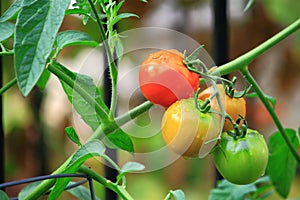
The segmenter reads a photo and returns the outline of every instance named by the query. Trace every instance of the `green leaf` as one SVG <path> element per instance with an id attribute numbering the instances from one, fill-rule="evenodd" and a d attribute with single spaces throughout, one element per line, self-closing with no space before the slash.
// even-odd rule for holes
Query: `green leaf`
<path id="1" fill-rule="evenodd" d="M 9 198 L 5 192 L 1 190 L 0 191 L 0 199 L 3 200 L 9 200 Z"/>
<path id="2" fill-rule="evenodd" d="M 0 22 L 0 42 L 5 40 L 12 36 L 14 32 L 15 25 L 13 23 L 7 22 Z"/>
<path id="3" fill-rule="evenodd" d="M 88 188 L 81 185 L 74 188 L 67 190 L 67 192 L 68 192 L 79 199 L 84 200 L 92 199 L 91 198 L 91 194 L 89 189 Z M 101 200 L 96 196 L 95 196 L 95 200 Z M 69 185 L 72 184 L 76 183 L 74 182 L 70 182 Z"/>
<path id="4" fill-rule="evenodd" d="M 83 162 L 92 157 L 105 155 L 104 154 L 105 152 L 105 147 L 101 141 L 96 139 L 88 142 L 79 149 L 76 152 L 72 157 L 72 158 L 65 171 L 65 173 L 72 173 L 76 172 L 78 168 L 82 165 Z"/>
<path id="5" fill-rule="evenodd" d="M 76 2 L 77 3 L 73 4 L 73 6 L 86 11 L 86 14 L 82 16 L 82 21 L 84 25 L 86 25 L 91 15 L 92 9 L 91 11 L 91 6 L 89 4 L 88 0 L 76 0 Z"/>
<path id="6" fill-rule="evenodd" d="M 62 193 L 65 189 L 65 188 L 68 184 L 70 182 L 71 178 L 61 178 L 57 179 L 55 184 L 49 195 L 48 200 L 57 200 Z"/>
<path id="7" fill-rule="evenodd" d="M 271 179 L 276 190 L 282 197 L 286 198 L 289 193 L 291 184 L 295 176 L 296 169 L 297 165 L 297 161 L 296 160 L 290 151 L 280 132 L 275 132 L 269 139 L 269 152 L 270 150 L 269 160 L 267 168 L 267 172 Z M 299 147 L 299 142 L 295 130 L 291 129 L 285 129 L 288 137 L 292 143 L 295 149 Z"/>
<path id="8" fill-rule="evenodd" d="M 255 0 L 248 0 L 248 2 L 243 11 L 244 12 L 248 11 L 254 4 L 255 2 Z"/>
<path id="9" fill-rule="evenodd" d="M 67 95 L 69 100 L 72 104 L 74 107 L 76 111 L 82 118 L 91 128 L 94 132 L 97 129 L 100 124 L 101 118 L 97 114 L 95 110 L 95 105 L 90 105 L 81 95 L 76 92 L 76 90 L 71 87 L 61 80 L 61 83 L 64 90 Z M 74 88 L 79 87 L 83 88 L 92 98 L 96 100 L 99 104 L 106 112 L 106 113 L 110 113 L 107 107 L 104 102 L 103 98 L 100 91 L 95 85 L 93 82 L 92 78 L 86 75 L 74 73 L 62 66 L 60 66 L 63 71 L 71 78 L 76 81 L 75 82 Z M 103 115 L 102 117 L 103 117 L 107 115 Z M 105 120 L 107 119 L 102 119 Z"/>
<path id="10" fill-rule="evenodd" d="M 139 16 L 135 14 L 131 13 L 122 13 L 118 15 L 108 24 L 108 28 L 109 30 L 112 29 L 113 26 L 121 20 L 127 18 L 131 17 L 135 17 L 139 18 Z"/>
<path id="11" fill-rule="evenodd" d="M 127 174 L 131 172 L 141 171 L 145 169 L 145 166 L 139 163 L 135 162 L 129 162 L 125 163 L 122 167 L 120 171 L 120 173 L 117 177 L 117 183 Z"/>
<path id="12" fill-rule="evenodd" d="M 41 182 L 42 181 L 36 181 L 38 182 L 34 182 L 26 186 L 19 192 L 18 197 L 19 200 L 22 200 L 34 190 Z"/>
<path id="13" fill-rule="evenodd" d="M 97 140 L 91 140 L 84 145 L 79 149 L 78 149 L 72 157 L 71 161 L 69 163 L 63 173 L 76 173 L 80 166 L 88 159 L 96 156 L 100 156 L 104 155 L 105 149 L 105 148 L 101 141 Z M 57 199 L 61 194 L 71 179 L 69 178 L 61 178 L 59 179 L 58 179 L 53 189 L 50 194 L 48 199 Z"/>
<path id="14" fill-rule="evenodd" d="M 75 9 L 70 9 L 66 10 L 65 15 L 77 14 L 80 15 L 88 15 L 87 11 L 83 9 L 77 8 L 73 8 Z"/>
<path id="15" fill-rule="evenodd" d="M 286 1 L 282 0 L 265 0 L 261 2 L 268 16 L 277 23 L 282 24 L 280 25 L 286 26 L 297 20 L 299 17 L 299 13 L 300 1 L 298 0 L 290 0 Z M 300 32 L 298 31 L 293 34 L 293 36 L 295 39 L 294 45 L 296 50 L 299 52 L 300 50 Z"/>
<path id="16" fill-rule="evenodd" d="M 57 36 L 56 38 L 57 52 L 60 52 L 64 47 L 78 45 L 92 46 L 93 47 L 97 46 L 98 44 L 97 42 L 90 38 L 90 36 L 83 32 L 72 30 L 67 30 L 69 31 L 60 32 Z"/>
<path id="17" fill-rule="evenodd" d="M 257 190 L 249 195 L 249 196 L 253 197 L 250 199 L 264 199 L 273 193 L 273 186 L 269 177 L 270 176 L 263 176 L 256 180 L 254 184 L 256 185 Z"/>
<path id="18" fill-rule="evenodd" d="M 261 2 L 265 9 L 267 14 L 274 20 L 277 22 L 278 22 L 283 25 L 288 25 L 293 22 L 299 18 L 299 13 L 300 1 L 298 0 L 291 0 L 287 1 L 277 0 L 265 0 Z"/>
<path id="19" fill-rule="evenodd" d="M 212 189 L 209 196 L 209 200 L 225 199 L 228 200 L 243 200 L 245 199 L 245 195 L 251 192 L 257 191 L 256 190 L 256 186 L 253 184 L 243 185 L 239 185 L 233 184 L 228 181 L 224 179 L 220 181 L 219 181 L 217 185 L 217 188 Z"/>
<path id="20" fill-rule="evenodd" d="M 45 89 L 47 83 L 50 77 L 50 73 L 51 75 L 50 71 L 49 71 L 46 69 L 45 68 L 37 83 L 37 86 L 41 89 Z"/>
<path id="21" fill-rule="evenodd" d="M 124 131 L 119 128 L 118 128 L 113 132 L 108 134 L 103 140 L 104 143 L 110 148 L 117 148 L 130 152 L 134 152 L 134 149 L 133 144 L 131 139 Z"/>
<path id="22" fill-rule="evenodd" d="M 78 136 L 74 128 L 72 127 L 66 127 L 65 130 L 67 134 L 67 135 L 71 141 L 72 141 L 76 144 L 81 147 L 82 145 Z"/>
<path id="23" fill-rule="evenodd" d="M 123 4 L 124 4 L 125 0 L 121 0 L 123 1 L 119 1 L 119 2 L 116 6 L 112 7 L 114 8 L 114 12 L 116 16 L 117 15 L 119 11 Z"/>
<path id="24" fill-rule="evenodd" d="M 171 190 L 170 192 L 174 198 L 176 200 L 185 200 L 185 195 L 183 191 L 179 189 L 175 190 L 176 191 Z"/>
<path id="25" fill-rule="evenodd" d="M 298 139 L 298 143 L 300 144 L 300 126 L 299 126 L 298 130 L 298 134 L 296 135 Z M 299 155 L 300 153 L 300 145 L 299 145 L 298 150 Z"/>
<path id="26" fill-rule="evenodd" d="M 82 118 L 86 124 L 90 126 L 93 131 L 97 129 L 100 124 L 101 120 L 99 116 L 97 114 L 95 108 L 95 106 L 91 106 L 85 99 L 72 88 L 68 86 L 68 85 L 61 81 L 64 90 L 67 95 L 69 100 L 72 104 L 76 111 Z M 86 91 L 97 100 L 97 99 L 101 98 L 100 93 L 100 92 L 97 88 L 92 86 L 86 85 L 84 83 L 77 81 L 77 85 L 78 84 L 82 87 L 87 89 Z"/>
<path id="27" fill-rule="evenodd" d="M 252 195 L 257 199 L 258 197 L 265 198 L 269 196 L 274 192 L 269 190 L 272 190 L 273 186 L 270 184 L 266 184 L 268 185 L 263 185 L 259 187 L 255 193 Z"/>
<path id="28" fill-rule="evenodd" d="M 113 33 L 115 34 L 108 39 L 109 43 L 109 45 L 111 48 L 112 53 L 114 51 L 115 51 L 117 60 L 119 61 L 117 62 L 120 62 L 123 56 L 124 50 L 123 44 L 119 34 L 115 33 Z"/>
<path id="29" fill-rule="evenodd" d="M 21 8 L 24 0 L 16 0 L 5 12 L 0 18 L 0 22 L 3 22 L 11 19 L 14 18 Z"/>
<path id="30" fill-rule="evenodd" d="M 70 0 L 40 0 L 32 2 L 31 0 L 24 0 L 24 4 L 17 18 L 16 24 L 14 44 L 15 54 L 14 60 L 16 75 L 19 87 L 23 95 L 27 96 L 39 79 L 44 70 L 49 55 L 50 55 L 55 38 L 59 28 L 63 20 L 65 11 L 69 7 Z"/>
<path id="31" fill-rule="evenodd" d="M 137 162 L 128 162 L 124 164 L 121 169 L 121 173 L 126 173 L 138 171 L 141 171 L 145 169 L 145 166 Z"/>
<path id="32" fill-rule="evenodd" d="M 183 191 L 179 189 L 175 190 L 170 190 L 168 194 L 165 198 L 165 200 L 169 200 L 173 198 L 173 199 L 178 200 L 185 200 L 185 195 Z"/>

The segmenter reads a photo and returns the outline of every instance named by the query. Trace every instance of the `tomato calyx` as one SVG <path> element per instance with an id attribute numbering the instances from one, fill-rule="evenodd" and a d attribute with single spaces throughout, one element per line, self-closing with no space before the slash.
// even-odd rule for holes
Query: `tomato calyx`
<path id="1" fill-rule="evenodd" d="M 198 88 L 194 96 L 195 107 L 202 113 L 207 113 L 211 110 L 210 99 L 208 98 L 204 99 L 206 100 L 204 101 L 199 100 L 198 95 L 199 97 L 200 89 L 201 88 Z"/>
<path id="2" fill-rule="evenodd" d="M 234 122 L 230 116 L 228 115 L 225 117 L 227 118 L 232 122 L 233 126 L 233 130 L 230 130 L 226 131 L 228 135 L 234 138 L 235 140 L 245 137 L 245 136 L 247 133 L 248 126 L 246 121 L 245 118 L 240 115 L 240 117 Z M 242 125 L 241 126 L 239 125 L 242 121 Z"/>
<path id="3" fill-rule="evenodd" d="M 184 51 L 183 56 L 183 61 L 187 68 L 191 71 L 200 75 L 203 73 L 203 67 L 200 72 L 199 69 L 195 66 L 201 65 L 203 66 L 205 71 L 207 71 L 205 64 L 199 59 L 197 58 L 201 50 L 203 49 L 204 45 L 201 45 L 196 49 L 188 56 L 186 55 L 186 51 Z"/>
<path id="4" fill-rule="evenodd" d="M 200 78 L 199 83 L 199 85 L 204 82 L 205 82 L 206 79 L 209 79 L 215 81 L 219 79 L 221 80 L 225 80 L 223 78 L 215 76 L 210 74 L 217 66 L 212 67 L 214 68 L 208 69 L 205 63 L 198 58 L 198 56 L 201 51 L 204 47 L 204 45 L 201 45 L 196 49 L 188 56 L 186 55 L 186 51 L 184 51 L 183 56 L 183 62 L 187 68 L 189 70 L 199 75 L 204 78 Z"/>
<path id="5" fill-rule="evenodd" d="M 252 86 L 251 85 L 247 87 L 243 90 L 241 91 L 237 91 L 235 88 L 236 83 L 237 81 L 237 77 L 234 76 L 231 81 L 225 81 L 228 83 L 224 84 L 224 88 L 226 95 L 227 95 L 232 98 L 241 98 L 245 96 L 250 90 Z"/>

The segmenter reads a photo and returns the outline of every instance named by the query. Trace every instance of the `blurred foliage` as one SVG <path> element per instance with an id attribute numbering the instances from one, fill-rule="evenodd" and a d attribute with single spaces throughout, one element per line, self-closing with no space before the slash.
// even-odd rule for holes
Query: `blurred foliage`
<path id="1" fill-rule="evenodd" d="M 283 0 L 263 0 L 261 2 L 266 10 L 267 14 L 274 20 L 282 24 L 283 25 L 287 25 L 299 18 L 299 13 L 300 1 L 296 0 L 291 0 L 287 1 Z"/>
<path id="2" fill-rule="evenodd" d="M 264 0 L 262 1 L 261 1 L 266 11 L 266 12 L 270 17 L 272 19 L 276 22 L 281 24 L 281 25 L 285 26 L 293 22 L 297 19 L 298 19 L 300 15 L 299 13 L 300 5 L 300 1 L 298 0 L 287 0 L 289 1 L 283 0 Z M 296 42 L 295 47 L 300 53 L 300 33 L 299 31 L 295 33 L 295 35 L 297 43 Z"/>

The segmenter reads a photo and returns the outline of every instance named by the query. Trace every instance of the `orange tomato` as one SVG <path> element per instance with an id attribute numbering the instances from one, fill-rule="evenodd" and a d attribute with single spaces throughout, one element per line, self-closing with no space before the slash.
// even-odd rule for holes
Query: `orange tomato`
<path id="1" fill-rule="evenodd" d="M 245 118 L 246 114 L 246 102 L 244 98 L 243 97 L 239 98 L 233 98 L 227 95 L 226 94 L 222 84 L 217 84 L 218 92 L 219 92 L 221 101 L 226 113 L 235 121 L 241 116 L 238 115 L 240 115 Z M 214 92 L 214 88 L 212 86 L 199 93 L 199 99 L 203 100 L 204 101 L 205 99 L 210 97 Z M 220 108 L 216 98 L 214 96 L 210 103 L 212 109 L 216 110 L 216 111 L 220 112 Z M 226 119 L 224 124 L 223 131 L 227 131 L 233 129 L 232 123 L 227 119 Z"/>

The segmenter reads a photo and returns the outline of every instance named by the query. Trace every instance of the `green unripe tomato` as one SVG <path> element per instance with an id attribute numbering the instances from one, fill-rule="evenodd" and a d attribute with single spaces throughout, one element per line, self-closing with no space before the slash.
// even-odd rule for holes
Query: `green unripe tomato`
<path id="1" fill-rule="evenodd" d="M 236 184 L 242 185 L 251 183 L 255 181 L 264 174 L 267 165 L 268 159 L 268 150 L 267 145 L 262 135 L 255 130 L 248 129 L 246 135 L 241 138 L 235 138 L 231 136 L 226 132 L 222 133 L 220 141 L 217 147 L 212 152 L 215 165 L 218 170 L 222 176 L 230 182 Z"/>

